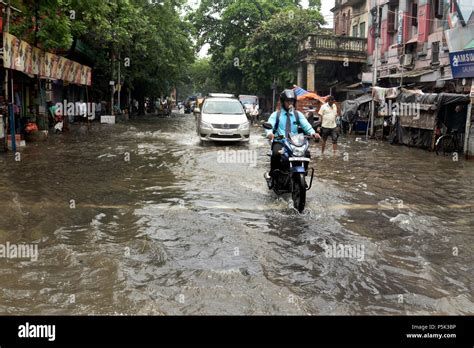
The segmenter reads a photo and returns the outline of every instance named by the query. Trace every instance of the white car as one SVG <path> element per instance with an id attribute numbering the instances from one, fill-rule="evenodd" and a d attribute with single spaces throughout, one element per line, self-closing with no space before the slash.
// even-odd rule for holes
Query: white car
<path id="1" fill-rule="evenodd" d="M 202 105 L 202 109 L 195 109 L 196 120 L 197 124 L 197 133 L 202 141 L 239 141 L 244 142 L 249 141 L 250 135 L 250 126 L 244 109 L 240 101 L 236 98 L 229 96 L 213 96 L 216 94 L 206 97 Z"/>

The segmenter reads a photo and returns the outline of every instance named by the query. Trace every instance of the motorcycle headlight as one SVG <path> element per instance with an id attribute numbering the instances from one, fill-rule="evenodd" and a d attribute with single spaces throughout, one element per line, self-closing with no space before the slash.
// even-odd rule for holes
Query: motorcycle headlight
<path id="1" fill-rule="evenodd" d="M 304 147 L 294 147 L 292 148 L 293 154 L 296 157 L 304 157 L 305 153 L 305 151 Z"/>
<path id="2" fill-rule="evenodd" d="M 244 123 L 239 126 L 239 129 L 248 129 L 249 127 L 249 123 L 248 121 Z"/>

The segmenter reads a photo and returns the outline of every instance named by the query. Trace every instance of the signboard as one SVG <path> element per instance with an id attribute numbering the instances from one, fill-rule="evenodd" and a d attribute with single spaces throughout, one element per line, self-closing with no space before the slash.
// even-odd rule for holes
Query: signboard
<path id="1" fill-rule="evenodd" d="M 474 49 L 472 50 L 468 50 L 453 52 L 449 53 L 453 78 L 470 78 L 474 77 Z"/>
<path id="2" fill-rule="evenodd" d="M 398 15 L 398 19 L 397 38 L 397 44 L 399 45 L 403 44 L 403 11 L 401 10 L 399 10 Z"/>
<path id="3" fill-rule="evenodd" d="M 110 124 L 115 124 L 115 116 L 107 115 L 108 116 L 103 115 L 105 116 L 101 116 L 101 123 Z"/>
<path id="4" fill-rule="evenodd" d="M 39 48 L 33 47 L 27 43 L 8 33 L 3 33 L 3 67 L 15 70 L 31 75 L 38 75 L 42 78 L 60 80 L 80 85 L 91 85 L 92 68 L 91 68 L 62 57 L 40 50 Z"/>

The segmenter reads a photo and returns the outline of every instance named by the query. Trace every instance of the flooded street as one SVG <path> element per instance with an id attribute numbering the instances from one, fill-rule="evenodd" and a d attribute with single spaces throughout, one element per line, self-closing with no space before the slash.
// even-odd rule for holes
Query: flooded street
<path id="1" fill-rule="evenodd" d="M 356 314 L 474 314 L 473 282 L 474 162 L 457 161 L 425 151 L 349 137 L 340 138 L 339 156 L 321 155 L 320 145 L 312 144 L 312 166 L 316 169 L 314 186 L 308 193 L 306 211 L 300 215 L 293 209 L 288 195 L 278 198 L 267 188 L 263 175 L 269 164 L 268 145 L 259 128 L 253 128 L 250 143 L 245 145 L 201 145 L 195 131 L 194 116 L 175 116 L 171 118 L 148 117 L 114 125 L 73 126 L 70 134 L 53 136 L 43 143 L 30 143 L 21 153 L 21 161 L 15 161 L 12 153 L 0 154 L 0 244 L 38 244 L 38 261 L 0 258 L 0 314 L 197 314 L 299 314 Z M 219 154 L 232 148 L 256 155 L 257 163 L 220 163 Z M 358 246 L 359 257 L 328 257 L 325 246 L 342 245 Z"/>

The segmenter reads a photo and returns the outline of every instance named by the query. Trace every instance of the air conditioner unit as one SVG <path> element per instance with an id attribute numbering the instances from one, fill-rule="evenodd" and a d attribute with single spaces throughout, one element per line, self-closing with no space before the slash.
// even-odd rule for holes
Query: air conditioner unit
<path id="1" fill-rule="evenodd" d="M 412 65 L 413 59 L 413 55 L 411 54 L 406 54 L 402 56 L 402 66 L 408 66 Z"/>

